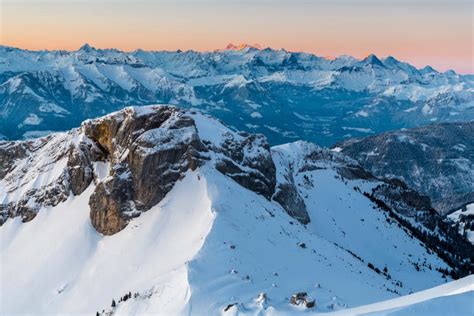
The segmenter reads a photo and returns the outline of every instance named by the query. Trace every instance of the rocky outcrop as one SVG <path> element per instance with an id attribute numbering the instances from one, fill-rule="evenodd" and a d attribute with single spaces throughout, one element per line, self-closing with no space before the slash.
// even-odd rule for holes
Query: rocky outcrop
<path id="1" fill-rule="evenodd" d="M 210 147 L 213 150 L 224 155 L 216 164 L 216 169 L 230 177 L 243 186 L 270 199 L 275 190 L 275 166 L 270 153 L 270 147 L 266 139 L 263 135 L 255 134 L 239 133 L 237 138 L 229 135 L 222 144 L 220 148 Z"/>
<path id="2" fill-rule="evenodd" d="M 92 163 L 96 161 L 105 161 L 107 156 L 96 146 L 94 146 L 90 143 L 82 142 L 75 146 L 71 146 L 67 158 L 67 172 L 69 176 L 69 183 L 71 192 L 75 195 L 80 195 L 90 184 L 93 180 L 94 177 Z"/>
<path id="3" fill-rule="evenodd" d="M 200 140 L 195 127 L 194 122 L 191 118 L 184 116 L 177 118 L 170 118 L 171 122 L 167 122 L 167 129 L 164 133 L 160 128 L 141 135 L 132 145 L 127 160 L 128 165 L 130 169 L 134 189 L 134 200 L 138 203 L 137 207 L 147 209 L 159 202 L 171 189 L 173 185 L 183 174 L 188 169 L 195 170 L 201 163 L 203 158 L 199 153 L 206 150 Z"/>
<path id="4" fill-rule="evenodd" d="M 182 111 L 175 108 L 163 106 L 139 110 L 132 108 L 110 115 L 102 119 L 87 122 L 82 127 L 86 135 L 100 146 L 112 165 L 109 176 L 97 185 L 90 199 L 90 216 L 93 226 L 100 232 L 107 235 L 116 233 L 125 227 L 129 219 L 134 217 L 154 206 L 167 194 L 188 169 L 193 170 L 201 164 L 203 160 L 199 153 L 207 150 L 200 140 L 193 120 Z"/>
<path id="5" fill-rule="evenodd" d="M 299 194 L 295 185 L 290 183 L 281 183 L 277 185 L 277 190 L 273 197 L 273 200 L 277 201 L 285 210 L 289 215 L 297 220 L 303 224 L 308 224 L 310 221 L 310 217 L 307 211 L 306 206 L 304 201 Z"/>
<path id="6" fill-rule="evenodd" d="M 69 194 L 69 175 L 64 169 L 57 173 L 55 181 L 47 182 L 41 175 L 46 173 L 64 160 L 68 152 L 68 145 L 64 142 L 62 137 L 56 137 L 50 136 L 45 138 L 22 142 L 0 142 L 0 225 L 4 223 L 8 218 L 21 217 L 23 222 L 32 220 L 41 206 L 54 206 L 66 200 Z"/>
<path id="7" fill-rule="evenodd" d="M 300 141 L 273 147 L 272 150 L 273 157 L 279 167 L 277 170 L 276 192 L 273 196 L 273 200 L 277 201 L 285 210 L 288 214 L 304 224 L 310 223 L 311 219 L 307 211 L 304 199 L 300 195 L 298 188 L 295 184 L 294 178 L 304 172 L 330 168 L 336 170 L 341 177 L 349 180 L 353 179 L 376 180 L 370 173 L 366 171 L 355 161 L 341 154 L 308 142 Z"/>
<path id="8" fill-rule="evenodd" d="M 293 305 L 300 306 L 304 306 L 307 308 L 311 308 L 315 307 L 316 303 L 315 300 L 311 300 L 308 296 L 306 292 L 299 292 L 297 293 L 296 293 L 291 296 L 290 303 Z"/>
<path id="9" fill-rule="evenodd" d="M 89 200 L 90 212 L 90 217 L 92 225 L 100 232 L 106 235 L 111 235 L 117 233 L 125 227 L 129 219 L 139 214 L 135 209 L 133 199 L 133 185 L 130 173 L 126 165 L 119 164 L 114 166 L 114 171 L 113 176 L 107 177 L 103 182 L 99 182 Z"/>
<path id="10" fill-rule="evenodd" d="M 113 234 L 123 229 L 130 218 L 137 216 L 162 200 L 187 170 L 194 170 L 206 161 L 211 161 L 220 172 L 230 177 L 243 186 L 258 193 L 270 198 L 275 188 L 275 167 L 271 158 L 269 146 L 264 137 L 260 135 L 251 135 L 228 132 L 224 133 L 222 143 L 217 143 L 200 138 L 196 124 L 190 113 L 172 107 L 160 106 L 158 107 L 132 108 L 95 120 L 84 123 L 81 128 L 87 136 L 101 148 L 106 158 L 112 165 L 109 176 L 98 184 L 90 199 L 91 221 L 94 227 L 103 234 Z"/>
<path id="11" fill-rule="evenodd" d="M 89 200 L 91 224 L 102 234 L 111 235 L 123 229 L 131 218 L 138 216 L 160 202 L 187 170 L 194 170 L 207 161 L 212 164 L 222 173 L 230 177 L 243 186 L 270 199 L 275 190 L 275 168 L 266 139 L 261 135 L 252 135 L 225 130 L 219 132 L 222 143 L 200 137 L 193 115 L 198 114 L 167 106 L 153 106 L 138 108 L 128 108 L 101 118 L 84 122 L 80 128 L 64 134 L 58 134 L 32 141 L 3 143 L 0 147 L 1 170 L 3 174 L 1 186 L 7 191 L 1 199 L 8 202 L 0 205 L 1 223 L 10 217 L 20 216 L 26 221 L 32 220 L 42 206 L 55 205 L 66 200 L 71 195 L 80 195 L 93 183 L 94 189 Z M 38 185 L 31 184 L 39 179 L 46 180 Z"/>
<path id="12" fill-rule="evenodd" d="M 13 168 L 16 160 L 24 158 L 28 152 L 27 148 L 27 144 L 20 142 L 0 142 L 0 179 L 5 177 Z"/>
<path id="13" fill-rule="evenodd" d="M 4 204 L 0 204 L 0 225 L 2 225 L 8 218 L 21 217 L 22 221 L 25 222 L 31 221 L 36 215 L 40 207 L 45 206 L 55 206 L 68 199 L 69 193 L 69 186 L 65 175 L 61 175 L 56 181 L 41 188 L 28 190 L 17 200 Z"/>

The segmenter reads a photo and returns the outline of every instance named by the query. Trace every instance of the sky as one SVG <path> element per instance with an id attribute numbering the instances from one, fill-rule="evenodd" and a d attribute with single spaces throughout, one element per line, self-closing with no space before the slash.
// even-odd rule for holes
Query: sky
<path id="1" fill-rule="evenodd" d="M 147 50 L 212 50 L 225 47 L 229 43 L 258 43 L 263 47 L 284 48 L 290 51 L 303 51 L 330 57 L 346 54 L 361 58 L 373 53 L 382 58 L 391 55 L 420 67 L 430 65 L 441 71 L 453 69 L 461 73 L 474 73 L 473 55 L 474 51 L 474 14 L 473 1 L 465 0 L 239 0 L 0 0 L 0 44 L 34 50 L 47 49 L 75 50 L 86 43 L 98 48 L 116 48 L 129 51 L 140 48 Z"/>

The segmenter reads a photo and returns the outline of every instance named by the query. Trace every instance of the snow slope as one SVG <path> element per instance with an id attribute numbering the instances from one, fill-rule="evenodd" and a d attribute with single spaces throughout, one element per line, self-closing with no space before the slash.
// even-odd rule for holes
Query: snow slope
<path id="1" fill-rule="evenodd" d="M 474 276 L 469 276 L 462 279 L 451 282 L 447 284 L 406 296 L 373 304 L 350 309 L 333 313 L 329 315 L 390 315 L 396 316 L 437 315 L 449 315 L 466 316 L 474 314 Z"/>
<path id="2" fill-rule="evenodd" d="M 191 312 L 198 315 L 219 313 L 229 304 L 237 302 L 239 310 L 296 312 L 288 303 L 288 297 L 295 292 L 306 291 L 318 301 L 317 311 L 323 311 L 368 303 L 397 296 L 386 289 L 396 289 L 404 294 L 438 284 L 443 281 L 437 271 L 418 272 L 405 261 L 409 256 L 416 260 L 427 258 L 429 263 L 443 267 L 443 263 L 394 226 L 384 229 L 384 235 L 399 247 L 386 252 L 387 243 L 374 242 L 369 230 L 352 243 L 338 246 L 312 227 L 305 227 L 292 220 L 281 208 L 258 195 L 241 187 L 230 179 L 207 168 L 194 173 L 188 173 L 161 203 L 130 223 L 124 230 L 114 236 L 101 236 L 90 226 L 87 202 L 91 188 L 79 197 L 73 197 L 53 209 L 43 209 L 32 222 L 24 223 L 17 219 L 7 221 L 0 230 L 2 265 L 2 293 L 1 313 L 92 313 L 109 308 L 112 299 L 117 300 L 128 292 L 139 293 L 138 297 L 119 304 L 114 311 L 120 315 L 149 313 L 178 314 Z M 354 258 L 344 247 L 371 261 L 376 257 L 387 266 L 395 279 L 403 281 L 403 288 L 395 287 L 393 282 L 367 268 L 366 264 Z M 261 306 L 254 302 L 260 292 L 266 292 L 269 301 Z M 325 222 L 328 227 L 338 228 L 333 222 Z M 362 228 L 355 225 L 353 237 Z M 379 212 L 370 208 L 366 211 L 375 215 Z M 298 246 L 299 241 L 307 244 L 305 249 Z M 368 244 L 367 253 L 358 251 Z M 346 218 L 346 224 L 354 223 L 352 219 Z M 333 205 L 337 211 L 341 205 Z M 367 226 L 374 229 L 370 221 Z M 30 304 L 22 304 L 26 299 Z"/>
<path id="3" fill-rule="evenodd" d="M 117 299 L 132 290 L 142 293 L 153 293 L 153 299 L 145 300 L 133 309 L 124 313 L 152 313 L 175 314 L 183 312 L 190 295 L 187 271 L 187 262 L 192 259 L 201 247 L 212 225 L 214 217 L 204 178 L 200 182 L 195 174 L 190 174 L 178 184 L 171 194 L 157 206 L 136 220 L 119 234 L 112 236 L 102 236 L 95 231 L 89 221 L 88 198 L 92 192 L 91 187 L 80 196 L 71 198 L 54 208 L 42 209 L 33 222 L 22 224 L 19 218 L 6 222 L 0 231 L 2 265 L 1 270 L 1 305 L 2 314 L 32 313 L 36 314 L 67 313 L 92 314 L 99 310 L 108 307 L 113 298 Z"/>

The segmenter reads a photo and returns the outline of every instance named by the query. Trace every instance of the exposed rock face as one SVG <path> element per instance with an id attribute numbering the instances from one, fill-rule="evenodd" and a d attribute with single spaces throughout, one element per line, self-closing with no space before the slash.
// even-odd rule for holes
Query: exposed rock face
<path id="1" fill-rule="evenodd" d="M 71 191 L 74 195 L 80 195 L 90 184 L 93 180 L 94 177 L 93 172 L 92 162 L 97 161 L 104 161 L 106 158 L 104 153 L 95 146 L 89 143 L 82 142 L 75 146 L 70 147 L 67 159 L 67 172 L 69 176 L 69 183 Z"/>
<path id="2" fill-rule="evenodd" d="M 73 143 L 62 134 L 32 141 L 12 143 L 5 143 L 1 150 L 6 150 L 0 154 L 3 159 L 2 167 L 5 171 L 2 177 L 7 197 L 2 200 L 6 203 L 0 205 L 0 225 L 9 217 L 21 216 L 24 222 L 32 220 L 41 206 L 54 206 L 66 200 L 70 194 L 79 195 L 88 187 L 93 180 L 92 162 L 104 159 L 103 155 L 93 144 L 85 142 Z M 49 183 L 42 183 L 41 174 L 52 170 L 57 164 L 62 166 L 65 162 L 65 168 L 58 171 L 58 177 Z M 8 196 L 17 196 L 13 200 L 9 201 Z M 38 180 L 42 185 L 34 185 Z M 74 137 L 74 132 L 68 136 Z"/>
<path id="3" fill-rule="evenodd" d="M 355 159 L 366 169 L 378 177 L 400 179 L 412 188 L 428 196 L 431 200 L 436 210 L 443 214 L 461 207 L 466 204 L 474 201 L 474 122 L 452 123 L 435 124 L 409 130 L 391 132 L 371 137 L 348 140 L 335 146 L 340 147 L 343 153 Z"/>
<path id="4" fill-rule="evenodd" d="M 84 122 L 80 128 L 65 134 L 58 134 L 28 142 L 5 142 L 0 147 L 1 172 L 3 176 L 1 184 L 6 192 L 0 197 L 5 203 L 0 205 L 1 224 L 9 217 L 22 216 L 24 221 L 32 220 L 41 206 L 56 205 L 72 195 L 81 195 L 93 182 L 95 187 L 89 201 L 91 223 L 98 231 L 107 235 L 116 233 L 124 228 L 130 219 L 149 209 L 161 201 L 188 169 L 194 170 L 206 161 L 210 161 L 222 173 L 232 178 L 243 186 L 270 199 L 275 189 L 275 168 L 266 139 L 260 135 L 241 134 L 227 130 L 221 132 L 222 143 L 201 138 L 192 113 L 166 106 L 128 108 L 101 118 Z M 45 183 L 31 185 L 37 179 L 48 179 Z M 106 170 L 99 171 L 101 164 Z"/>
<path id="5" fill-rule="evenodd" d="M 275 167 L 272 161 L 268 144 L 263 136 L 232 133 L 228 132 L 223 135 L 224 142 L 218 144 L 201 139 L 194 120 L 188 113 L 171 107 L 162 106 L 150 108 L 133 108 L 118 112 L 98 120 L 88 121 L 82 125 L 83 132 L 104 151 L 107 160 L 113 164 L 108 178 L 98 184 L 90 200 L 91 216 L 92 225 L 100 232 L 106 234 L 113 234 L 124 228 L 128 220 L 147 210 L 161 201 L 188 169 L 194 170 L 205 161 L 212 160 L 218 170 L 249 189 L 270 198 L 275 188 Z"/>
<path id="6" fill-rule="evenodd" d="M 222 144 L 221 148 L 210 147 L 225 156 L 216 164 L 216 169 L 230 177 L 243 186 L 270 199 L 275 189 L 275 166 L 270 153 L 270 147 L 266 139 L 263 135 L 256 134 L 250 135 L 246 133 L 238 133 L 242 139 L 236 139 L 230 134 Z"/>
<path id="7" fill-rule="evenodd" d="M 200 151 L 206 151 L 200 140 L 193 120 L 182 111 L 169 107 L 157 107 L 138 110 L 132 108 L 108 116 L 102 119 L 86 122 L 82 127 L 86 135 L 103 149 L 112 165 L 109 176 L 97 185 L 95 190 L 90 199 L 91 219 L 93 226 L 100 232 L 104 234 L 113 234 L 124 228 L 128 220 L 155 205 L 171 190 L 173 186 L 186 170 L 195 168 L 201 164 Z"/>
<path id="8" fill-rule="evenodd" d="M 41 174 L 50 170 L 57 164 L 61 164 L 64 162 L 68 152 L 69 144 L 62 135 L 55 137 L 50 136 L 45 138 L 22 142 L 6 142 L 0 143 L 0 222 L 1 225 L 7 218 L 20 216 L 24 222 L 29 221 L 35 217 L 38 210 L 41 206 L 54 206 L 66 200 L 69 194 L 69 175 L 66 170 L 61 170 L 57 173 L 55 181 L 49 182 L 44 179 Z"/>
<path id="9" fill-rule="evenodd" d="M 337 170 L 341 177 L 348 179 L 363 179 L 376 180 L 371 174 L 362 169 L 358 163 L 351 159 L 343 155 L 304 141 L 297 142 L 283 145 L 272 148 L 273 157 L 280 168 L 277 172 L 277 177 L 276 190 L 273 199 L 281 204 L 288 214 L 304 224 L 308 224 L 311 220 L 304 201 L 299 192 L 294 180 L 295 176 L 302 172 L 330 168 Z"/>
<path id="10" fill-rule="evenodd" d="M 62 177 L 58 178 L 56 182 L 48 185 L 39 189 L 31 189 L 25 192 L 23 196 L 16 201 L 4 204 L 0 204 L 0 225 L 4 223 L 7 218 L 20 216 L 23 222 L 27 222 L 31 220 L 35 217 L 40 206 L 54 206 L 66 200 L 68 196 L 68 184 L 63 175 Z"/>
<path id="11" fill-rule="evenodd" d="M 173 116 L 167 123 L 166 130 L 162 129 L 157 129 L 142 134 L 134 143 L 131 147 L 130 153 L 127 160 L 131 172 L 133 185 L 135 189 L 134 196 L 134 200 L 138 203 L 137 207 L 142 207 L 146 209 L 154 205 L 162 199 L 187 169 L 195 170 L 201 163 L 200 152 L 205 151 L 205 149 L 199 138 L 192 119 L 185 116 L 179 117 Z"/>
<path id="12" fill-rule="evenodd" d="M 286 183 L 279 183 L 277 189 L 277 190 L 273 198 L 276 201 L 285 209 L 288 214 L 303 224 L 307 224 L 311 221 L 307 211 L 306 206 L 304 201 L 299 194 L 294 184 Z"/>
<path id="13" fill-rule="evenodd" d="M 0 143 L 0 178 L 4 178 L 13 168 L 16 159 L 20 159 L 25 157 L 27 152 L 27 143 L 17 142 L 6 142 L 4 143 Z"/>
<path id="14" fill-rule="evenodd" d="M 95 189 L 89 200 L 90 212 L 90 217 L 92 225 L 100 232 L 106 235 L 111 235 L 123 229 L 126 225 L 128 219 L 139 214 L 135 210 L 133 200 L 133 184 L 130 174 L 125 165 L 115 165 L 113 176 L 107 178 L 98 184 Z"/>

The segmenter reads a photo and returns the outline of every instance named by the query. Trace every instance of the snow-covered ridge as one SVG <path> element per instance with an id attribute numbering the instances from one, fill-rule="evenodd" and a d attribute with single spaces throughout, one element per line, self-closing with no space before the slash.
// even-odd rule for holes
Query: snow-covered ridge
<path id="1" fill-rule="evenodd" d="M 431 68 L 418 69 L 391 56 L 381 59 L 372 54 L 361 60 L 346 56 L 341 56 L 334 59 L 328 59 L 307 53 L 289 52 L 285 50 L 262 49 L 257 45 L 228 45 L 227 49 L 210 52 L 182 51 L 173 52 L 165 51 L 148 51 L 139 50 L 131 52 L 125 52 L 114 49 L 96 49 L 86 44 L 77 51 L 32 51 L 0 46 L 1 59 L 0 72 L 48 71 L 52 69 L 62 71 L 65 78 L 69 81 L 76 81 L 81 76 L 101 85 L 108 79 L 129 90 L 138 85 L 150 87 L 150 83 L 159 78 L 165 78 L 180 82 L 201 78 L 201 84 L 210 85 L 227 82 L 241 75 L 252 81 L 283 81 L 291 83 L 309 85 L 315 88 L 336 87 L 357 91 L 368 90 L 403 99 L 420 100 L 455 91 L 472 96 L 473 82 L 471 77 L 460 75 L 452 71 L 441 73 Z"/>
<path id="2" fill-rule="evenodd" d="M 417 232 L 416 228 L 430 229 L 406 214 L 416 213 L 418 218 L 429 212 L 429 205 L 413 205 L 413 199 L 422 199 L 417 194 L 375 178 L 365 171 L 353 160 L 340 154 L 303 141 L 271 148 L 264 137 L 236 131 L 199 112 L 182 110 L 169 106 L 128 107 L 127 109 L 85 122 L 78 129 L 30 141 L 4 142 L 0 145 L 0 183 L 2 224 L 0 228 L 0 253 L 2 261 L 0 308 L 1 314 L 30 313 L 78 313 L 112 315 L 169 314 L 272 314 L 276 312 L 292 314 L 308 311 L 327 312 L 371 303 L 426 289 L 450 280 L 449 274 L 461 273 L 461 262 L 450 262 L 451 268 L 441 256 L 448 248 L 437 248 Z M 300 302 L 290 303 L 290 297 L 298 292 L 307 292 L 308 302 L 316 298 L 316 306 Z M 435 231 L 447 244 L 456 243 L 439 226 Z M 389 202 L 392 194 L 398 194 L 396 201 Z"/>
<path id="3" fill-rule="evenodd" d="M 274 188 L 274 167 L 266 141 L 263 136 L 234 132 L 216 120 L 192 111 L 186 112 L 170 106 L 152 106 L 148 107 L 130 107 L 94 120 L 86 120 L 78 129 L 26 142 L 7 142 L 0 145 L 0 153 L 2 160 L 0 188 L 2 208 L 2 222 L 11 217 L 21 216 L 24 221 L 31 220 L 41 206 L 48 205 L 54 206 L 68 198 L 70 194 L 79 195 L 93 182 L 97 187 L 91 197 L 90 204 L 92 210 L 91 217 L 93 225 L 103 234 L 114 234 L 125 227 L 129 219 L 138 216 L 141 212 L 150 208 L 162 199 L 187 169 L 194 170 L 207 161 L 215 165 L 218 170 L 251 189 L 270 198 Z M 105 168 L 99 178 L 94 171 Z"/>

